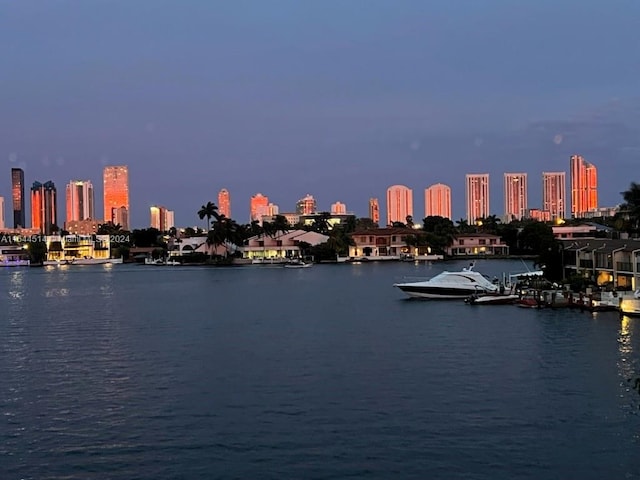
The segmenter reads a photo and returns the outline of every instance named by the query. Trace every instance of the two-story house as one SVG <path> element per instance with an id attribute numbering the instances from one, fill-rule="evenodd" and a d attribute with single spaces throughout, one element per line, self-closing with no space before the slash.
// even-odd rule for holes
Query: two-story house
<path id="1" fill-rule="evenodd" d="M 472 256 L 495 255 L 509 255 L 509 248 L 498 235 L 482 233 L 471 233 L 469 234 L 459 234 L 454 237 L 453 242 L 446 250 L 447 255 L 452 256 Z"/>

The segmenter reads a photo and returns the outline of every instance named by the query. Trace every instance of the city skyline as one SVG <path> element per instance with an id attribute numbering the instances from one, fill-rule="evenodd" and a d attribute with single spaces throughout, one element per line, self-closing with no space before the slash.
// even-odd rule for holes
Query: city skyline
<path id="1" fill-rule="evenodd" d="M 620 45 L 634 45 L 638 34 L 633 22 L 640 13 L 640 4 L 629 3 L 624 9 L 590 3 L 577 9 L 569 3 L 530 2 L 515 10 L 503 2 L 488 0 L 482 8 L 444 1 L 374 2 L 365 9 L 331 2 L 275 5 L 250 1 L 251 9 L 236 4 L 166 5 L 157 9 L 147 0 L 134 3 L 105 2 L 77 9 L 72 2 L 7 2 L 0 18 L 0 41 L 13 47 L 4 59 L 3 72 L 0 166 L 23 168 L 29 183 L 45 177 L 61 187 L 74 178 L 89 179 L 98 188 L 102 167 L 112 164 L 129 165 L 132 225 L 146 225 L 149 206 L 159 202 L 174 207 L 179 223 L 197 223 L 195 212 L 204 201 L 216 201 L 217 187 L 227 187 L 234 199 L 233 217 L 246 219 L 246 199 L 256 191 L 268 191 L 271 201 L 286 210 L 308 191 L 326 208 L 338 198 L 359 216 L 367 216 L 369 196 L 381 197 L 390 183 L 404 184 L 417 193 L 435 182 L 451 186 L 453 218 L 465 217 L 463 172 L 484 171 L 491 175 L 490 204 L 498 208 L 504 201 L 498 178 L 506 171 L 520 170 L 529 174 L 529 204 L 541 205 L 541 171 L 566 170 L 566 158 L 577 152 L 600 167 L 599 205 L 616 205 L 638 158 L 640 113 L 636 82 L 640 65 L 617 53 Z M 599 36 L 574 35 L 567 26 L 578 22 L 585 31 L 602 31 Z M 2 180 L 0 190 L 8 209 L 11 196 L 10 181 Z M 93 67 L 76 70 L 89 57 Z M 102 196 L 96 196 L 96 208 L 102 211 Z M 172 35 L 158 26 L 171 24 Z"/>
<path id="2" fill-rule="evenodd" d="M 514 173 L 504 172 L 503 194 L 504 208 L 503 214 L 489 209 L 489 205 L 484 203 L 490 198 L 490 176 L 486 174 L 468 174 L 464 177 L 467 184 L 466 202 L 475 187 L 477 198 L 473 201 L 480 201 L 480 209 L 471 217 L 467 211 L 467 221 L 484 216 L 479 214 L 488 211 L 488 215 L 496 215 L 505 220 L 509 219 L 534 218 L 571 218 L 560 213 L 567 208 L 564 187 L 566 172 L 541 172 L 542 184 L 542 201 L 539 205 L 528 201 L 528 175 L 524 173 Z M 93 188 L 90 180 L 72 180 L 67 184 L 66 207 L 67 215 L 70 215 L 70 201 L 76 203 L 72 209 L 79 210 L 78 196 L 83 195 L 84 213 L 71 221 L 91 219 Z M 595 165 L 588 162 L 580 155 L 572 155 L 569 160 L 570 172 L 581 171 L 584 178 L 590 181 L 590 193 L 582 195 L 596 203 L 598 197 L 597 170 Z M 270 202 L 268 197 L 259 193 L 251 197 L 249 204 L 251 217 L 261 222 L 262 216 L 271 216 L 281 213 L 278 206 Z M 296 212 L 301 213 L 329 212 L 335 210 L 335 205 L 347 206 L 342 202 L 332 203 L 330 207 L 322 206 L 318 208 L 314 195 L 308 194 L 297 202 L 295 208 L 282 210 L 283 214 Z M 430 214 L 429 200 L 430 190 L 436 188 L 445 190 L 438 193 L 440 205 L 438 213 L 453 220 L 454 216 L 447 216 L 447 210 L 451 202 L 450 186 L 438 183 L 425 189 L 425 216 Z M 119 172 L 120 180 L 115 191 L 129 194 L 128 183 L 128 165 L 104 167 L 105 185 L 119 176 L 113 173 Z M 112 214 L 117 223 L 127 226 L 129 219 L 128 207 L 112 208 Z M 225 201 L 230 203 L 230 191 L 223 187 L 218 193 L 218 211 L 224 215 Z M 411 199 L 402 200 L 406 205 L 405 211 L 413 212 L 413 190 L 403 185 L 393 185 L 387 190 L 399 187 L 406 188 Z M 610 209 L 616 205 L 603 206 L 593 202 L 594 206 L 576 216 L 583 216 L 587 212 Z M 371 206 L 375 197 L 370 197 L 367 214 L 363 215 L 350 211 L 358 216 L 376 215 Z M 20 169 L 11 169 L 12 183 L 19 177 Z M 387 191 L 387 217 L 390 211 L 389 191 Z M 480 179 L 482 185 L 477 188 L 470 184 Z M 512 188 L 515 183 L 521 184 L 520 190 Z M 75 197 L 71 194 L 73 187 L 78 188 Z M 19 192 L 20 180 L 18 180 L 16 188 Z M 220 198 L 224 200 L 220 211 Z M 192 225 L 186 222 L 181 225 Z M 58 221 L 63 222 L 58 215 Z M 231 208 L 229 203 L 225 207 Z"/>

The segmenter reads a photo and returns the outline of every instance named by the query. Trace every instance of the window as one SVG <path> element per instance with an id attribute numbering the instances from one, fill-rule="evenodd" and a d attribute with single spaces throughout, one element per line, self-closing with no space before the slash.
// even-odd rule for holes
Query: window
<path id="1" fill-rule="evenodd" d="M 459 240 L 459 245 L 464 245 L 464 240 L 462 239 Z"/>
<path id="2" fill-rule="evenodd" d="M 496 245 L 497 242 L 496 239 L 490 239 L 490 245 Z"/>
<path id="3" fill-rule="evenodd" d="M 486 239 L 479 239 L 479 245 L 486 245 Z"/>
<path id="4" fill-rule="evenodd" d="M 392 237 L 391 241 L 394 242 L 396 241 L 396 236 L 392 236 Z"/>

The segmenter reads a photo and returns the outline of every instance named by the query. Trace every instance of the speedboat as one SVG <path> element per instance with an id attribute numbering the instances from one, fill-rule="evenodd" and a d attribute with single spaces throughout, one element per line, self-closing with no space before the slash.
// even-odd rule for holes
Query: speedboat
<path id="1" fill-rule="evenodd" d="M 473 264 L 469 268 L 465 268 L 461 271 L 453 272 L 444 271 L 427 281 L 393 284 L 397 287 L 411 297 L 419 298 L 438 299 L 464 299 L 474 294 L 495 294 L 500 292 L 500 286 L 492 282 L 489 278 L 473 269 Z"/>
<path id="2" fill-rule="evenodd" d="M 292 260 L 290 263 L 284 264 L 284 268 L 307 268 L 312 266 L 312 263 L 305 263 L 304 261 L 300 260 Z"/>

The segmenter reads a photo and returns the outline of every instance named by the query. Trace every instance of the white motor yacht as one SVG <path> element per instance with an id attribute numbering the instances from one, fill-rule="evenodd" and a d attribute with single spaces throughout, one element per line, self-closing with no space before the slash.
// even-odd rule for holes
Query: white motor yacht
<path id="1" fill-rule="evenodd" d="M 434 299 L 464 299 L 473 294 L 495 294 L 500 292 L 500 286 L 494 283 L 487 277 L 478 272 L 473 270 L 473 264 L 469 268 L 465 268 L 461 271 L 453 272 L 444 271 L 427 281 L 393 284 L 398 288 L 411 297 Z"/>

